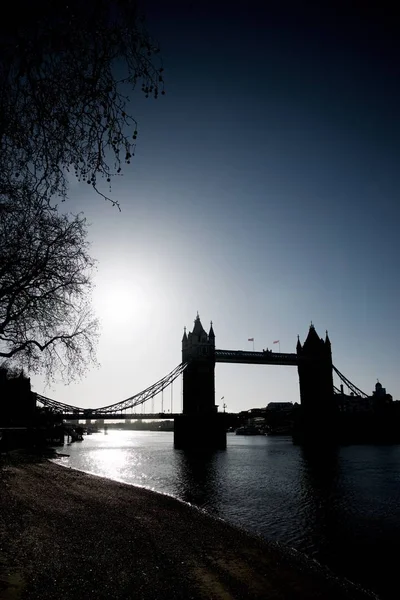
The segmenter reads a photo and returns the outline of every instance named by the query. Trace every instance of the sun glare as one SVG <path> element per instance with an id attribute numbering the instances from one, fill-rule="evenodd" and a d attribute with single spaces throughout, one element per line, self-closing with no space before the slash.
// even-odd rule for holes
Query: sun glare
<path id="1" fill-rule="evenodd" d="M 118 280 L 114 280 L 97 286 L 94 297 L 94 304 L 97 315 L 101 321 L 114 324 L 130 320 L 133 316 L 148 310 L 149 300 L 145 291 L 140 285 L 129 282 Z"/>

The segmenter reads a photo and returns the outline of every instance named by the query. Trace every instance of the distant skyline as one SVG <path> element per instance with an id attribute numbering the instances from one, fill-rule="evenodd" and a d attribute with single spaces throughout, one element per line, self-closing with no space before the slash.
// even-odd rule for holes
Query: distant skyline
<path id="1" fill-rule="evenodd" d="M 94 305 L 103 327 L 97 355 L 102 368 L 91 370 L 82 382 L 46 388 L 39 376 L 32 379 L 35 390 L 63 402 L 88 407 L 106 405 L 133 395 L 168 373 L 180 362 L 183 326 L 192 327 L 197 310 L 206 329 L 212 319 L 218 348 L 252 350 L 252 337 L 257 351 L 280 339 L 281 352 L 294 352 L 297 339 L 305 340 L 311 320 L 322 337 L 327 329 L 332 342 L 333 362 L 356 385 L 370 394 L 378 378 L 395 399 L 400 399 L 398 368 L 400 360 L 400 287 L 399 184 L 400 146 L 399 44 L 394 16 L 385 21 L 378 15 L 346 16 L 347 7 L 330 11 L 317 5 L 311 13 L 288 4 L 266 10 L 262 3 L 251 3 L 239 13 L 223 2 L 195 4 L 176 2 L 160 5 L 151 1 L 147 2 L 148 28 L 161 45 L 165 70 L 166 96 L 153 102 L 133 93 L 131 112 L 137 118 L 139 134 L 136 156 L 122 177 L 113 178 L 112 197 L 121 202 L 122 214 L 78 183 L 71 183 L 71 199 L 64 208 L 73 212 L 83 210 L 91 223 L 92 254 L 98 259 Z M 243 365 L 216 365 L 216 401 L 224 395 L 228 410 L 236 411 L 278 401 L 299 401 L 298 380 L 296 368 Z"/>

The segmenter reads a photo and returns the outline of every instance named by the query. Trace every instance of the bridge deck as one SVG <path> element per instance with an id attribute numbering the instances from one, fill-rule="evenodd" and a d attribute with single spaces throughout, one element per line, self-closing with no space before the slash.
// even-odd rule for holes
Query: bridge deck
<path id="1" fill-rule="evenodd" d="M 233 363 L 259 364 L 278 365 L 284 365 L 297 366 L 298 362 L 297 354 L 293 353 L 262 352 L 234 350 L 219 350 L 215 350 L 215 358 L 216 362 Z"/>
<path id="2" fill-rule="evenodd" d="M 90 412 L 88 409 L 82 410 L 78 413 L 65 413 L 61 415 L 64 420 L 84 420 L 88 419 L 93 420 L 124 420 L 128 419 L 133 420 L 143 419 L 150 420 L 158 420 L 169 419 L 171 420 L 182 413 L 134 413 L 130 414 L 120 413 L 107 413 L 103 414 L 97 411 Z"/>

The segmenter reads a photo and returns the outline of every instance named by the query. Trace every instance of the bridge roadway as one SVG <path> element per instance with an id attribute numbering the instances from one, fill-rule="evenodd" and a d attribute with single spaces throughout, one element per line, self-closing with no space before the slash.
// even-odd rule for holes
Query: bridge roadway
<path id="1" fill-rule="evenodd" d="M 72 413 L 63 413 L 62 416 L 63 420 L 84 420 L 88 419 L 93 420 L 128 420 L 126 419 L 135 420 L 143 419 L 152 420 L 169 419 L 171 420 L 183 413 L 135 413 L 131 414 L 119 413 L 107 413 L 103 414 L 97 411 L 90 411 L 90 409 L 82 409 L 78 412 Z"/>
<path id="2" fill-rule="evenodd" d="M 215 349 L 215 361 L 222 363 L 237 363 L 258 364 L 281 365 L 298 366 L 298 356 L 294 353 L 278 353 L 270 351 L 263 352 L 232 350 L 225 350 Z"/>

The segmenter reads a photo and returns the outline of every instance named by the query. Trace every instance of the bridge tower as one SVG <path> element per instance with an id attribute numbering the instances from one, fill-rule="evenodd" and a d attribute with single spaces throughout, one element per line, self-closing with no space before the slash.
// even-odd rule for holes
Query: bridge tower
<path id="1" fill-rule="evenodd" d="M 217 409 L 215 405 L 215 336 L 211 322 L 209 334 L 207 334 L 202 325 L 198 313 L 194 323 L 193 331 L 186 334 L 186 328 L 182 339 L 182 362 L 187 362 L 189 363 L 183 374 L 183 414 L 211 414 L 215 413 Z"/>
<path id="2" fill-rule="evenodd" d="M 335 426 L 336 408 L 334 400 L 334 395 L 332 365 L 332 353 L 330 340 L 327 331 L 325 340 L 319 337 L 312 323 L 303 346 L 298 338 L 296 349 L 298 360 L 298 368 L 301 404 L 301 416 L 299 426 L 303 438 L 327 436 L 334 434 Z"/>
<path id="3" fill-rule="evenodd" d="M 187 333 L 185 327 L 182 342 L 182 362 L 189 363 L 183 373 L 183 413 L 175 419 L 174 430 L 174 444 L 176 448 L 197 448 L 220 449 L 226 447 L 226 436 L 224 418 L 223 414 L 218 414 L 215 402 L 215 336 L 212 323 L 208 334 L 203 327 L 199 315 L 197 314 L 192 332 Z"/>

